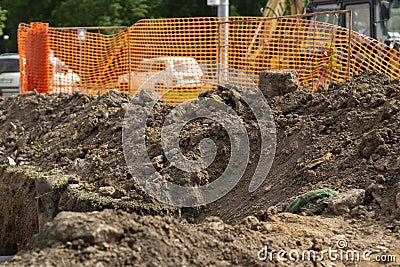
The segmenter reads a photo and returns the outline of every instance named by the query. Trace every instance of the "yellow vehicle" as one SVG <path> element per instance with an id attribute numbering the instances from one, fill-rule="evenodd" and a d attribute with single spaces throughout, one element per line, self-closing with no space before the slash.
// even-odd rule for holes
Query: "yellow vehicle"
<path id="1" fill-rule="evenodd" d="M 289 4 L 292 15 L 298 14 L 302 14 L 305 10 L 303 5 L 302 0 L 268 0 L 266 4 L 262 9 L 262 16 L 267 18 L 280 17 L 285 15 L 285 12 Z M 273 46 L 276 44 L 270 43 L 264 44 L 255 49 L 254 42 L 264 22 L 261 21 L 259 25 L 253 40 L 248 49 L 247 55 L 250 66 L 257 66 L 261 63 L 258 60 L 260 54 L 263 49 L 266 49 L 266 46 Z M 265 66 L 265 68 L 276 69 L 276 66 L 279 65 L 278 59 L 270 58 L 269 66 Z M 274 32 L 277 26 L 277 20 L 272 20 L 268 22 L 269 24 L 269 32 Z M 245 73 L 250 76 L 255 76 L 250 73 Z"/>
<path id="2" fill-rule="evenodd" d="M 263 9 L 262 14 L 263 17 L 279 17 L 284 15 L 286 9 L 288 4 L 290 5 L 290 9 L 291 15 L 300 14 L 305 12 L 304 7 L 302 1 L 303 0 L 269 0 Z"/>
<path id="3" fill-rule="evenodd" d="M 263 10 L 263 17 L 276 17 L 283 16 L 288 4 L 290 8 L 291 15 L 305 13 L 303 12 L 312 13 L 328 11 L 348 10 L 352 10 L 352 30 L 381 41 L 392 47 L 396 47 L 400 50 L 400 7 L 399 0 L 313 0 L 309 0 L 307 7 L 303 5 L 302 0 L 269 0 Z M 348 14 L 342 14 L 337 18 L 332 18 L 332 15 L 327 14 L 316 17 L 318 21 L 333 23 L 343 27 L 349 27 L 350 23 Z"/>

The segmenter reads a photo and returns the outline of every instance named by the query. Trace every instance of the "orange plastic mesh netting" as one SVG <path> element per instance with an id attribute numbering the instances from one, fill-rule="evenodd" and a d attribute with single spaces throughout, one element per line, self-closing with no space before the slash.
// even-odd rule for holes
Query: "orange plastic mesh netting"
<path id="1" fill-rule="evenodd" d="M 257 84 L 259 73 L 263 70 L 297 70 L 300 84 L 307 89 L 326 88 L 331 81 L 343 81 L 360 71 L 373 70 L 400 78 L 400 53 L 373 39 L 341 27 L 315 20 L 315 14 L 302 15 L 273 18 L 245 17 L 215 18 L 189 18 L 147 19 L 141 20 L 130 27 L 53 28 L 44 23 L 19 24 L 18 39 L 21 68 L 22 92 L 36 90 L 50 93 L 79 91 L 100 94 L 112 89 L 116 89 L 133 93 L 142 88 L 152 88 L 161 92 L 168 91 L 163 98 L 172 103 L 178 103 L 197 96 L 200 91 L 211 88 L 225 79 L 232 79 L 231 73 L 244 73 L 234 81 L 243 84 L 252 83 Z"/>

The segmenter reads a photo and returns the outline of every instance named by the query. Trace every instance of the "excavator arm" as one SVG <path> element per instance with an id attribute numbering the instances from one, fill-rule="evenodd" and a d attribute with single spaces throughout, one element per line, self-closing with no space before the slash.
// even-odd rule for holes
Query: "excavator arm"
<path id="1" fill-rule="evenodd" d="M 299 14 L 303 13 L 304 6 L 303 5 L 302 0 L 268 0 L 263 10 L 263 17 L 279 17 L 284 16 L 284 14 L 288 4 L 290 5 L 291 15 Z M 261 21 L 250 45 L 249 46 L 247 54 L 248 60 L 250 65 L 253 66 L 258 65 L 257 60 L 262 50 L 269 44 L 263 44 L 257 47 L 254 44 L 262 25 L 264 22 Z M 277 25 L 277 22 L 274 20 L 272 20 L 269 25 L 269 32 L 274 32 Z M 275 64 L 276 59 L 271 59 L 271 64 Z"/>
<path id="2" fill-rule="evenodd" d="M 303 9 L 304 9 L 303 5 L 302 0 L 269 0 L 266 4 L 264 9 L 263 12 L 263 17 L 279 17 L 284 15 L 286 9 L 288 4 L 290 5 L 291 16 L 292 15 L 299 14 L 303 13 Z"/>

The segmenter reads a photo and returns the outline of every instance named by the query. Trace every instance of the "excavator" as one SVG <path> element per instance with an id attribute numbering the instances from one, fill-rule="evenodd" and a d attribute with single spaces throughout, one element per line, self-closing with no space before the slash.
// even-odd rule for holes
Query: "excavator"
<path id="1" fill-rule="evenodd" d="M 365 64 L 359 62 L 371 62 L 376 59 L 372 54 L 360 49 L 369 42 L 367 36 L 400 50 L 400 13 L 399 0 L 310 0 L 306 3 L 301 0 L 268 0 L 262 11 L 263 17 L 270 18 L 309 13 L 314 13 L 310 18 L 310 32 L 315 25 L 312 20 L 325 23 L 334 24 L 346 28 L 350 28 L 360 36 L 361 44 L 352 46 L 352 59 L 358 63 L 351 65 L 352 71 L 357 72 L 370 68 L 374 69 L 379 65 L 381 69 L 392 69 L 393 62 L 382 65 L 378 62 Z M 301 57 L 303 61 L 298 61 L 295 66 L 292 65 L 293 55 L 276 50 L 275 47 L 279 47 L 279 42 L 286 42 L 284 47 L 292 47 L 294 38 L 284 39 L 291 34 L 290 30 L 286 31 L 285 21 L 291 20 L 270 20 L 260 23 L 248 50 L 248 63 L 251 68 L 272 69 L 288 69 L 297 68 L 300 77 L 304 80 L 306 88 L 319 89 L 321 84 L 325 88 L 329 83 L 326 79 L 331 79 L 332 68 L 335 72 L 336 78 L 340 79 L 345 64 L 343 54 L 330 43 L 322 38 L 315 43 L 303 38 L 296 43 L 299 53 L 294 57 Z M 262 40 L 255 44 L 263 23 L 268 26 L 263 35 L 271 37 L 267 42 Z M 301 23 L 303 28 L 299 28 L 303 35 L 307 35 L 307 23 Z M 353 12 L 328 12 L 326 11 L 341 11 L 349 9 Z M 391 56 L 385 51 L 386 58 L 381 60 L 389 60 Z M 273 51 L 265 55 L 263 51 Z"/>
<path id="2" fill-rule="evenodd" d="M 290 8 L 291 15 L 300 14 L 304 13 L 304 6 L 302 0 L 268 0 L 265 7 L 261 8 L 262 16 L 269 18 L 277 17 L 281 17 L 285 15 L 287 9 Z M 274 45 L 275 44 L 267 43 L 263 44 L 254 49 L 254 44 L 260 30 L 264 22 L 260 22 L 257 29 L 252 41 L 249 47 L 247 52 L 248 60 L 249 64 L 253 67 L 261 63 L 257 60 L 260 56 L 261 51 L 266 48 L 266 46 Z M 269 66 L 264 67 L 275 69 L 279 64 L 279 59 L 273 56 L 270 58 L 270 62 Z M 277 21 L 272 19 L 269 23 L 269 32 L 272 33 L 274 32 L 277 26 Z"/>
<path id="3" fill-rule="evenodd" d="M 303 0 L 269 0 L 262 10 L 262 17 L 279 17 L 285 15 L 289 5 L 291 15 L 306 13 L 312 13 L 328 11 L 348 10 L 352 10 L 352 30 L 381 41 L 393 48 L 400 50 L 400 7 L 399 0 L 335 0 L 309 0 L 307 5 L 303 4 Z M 318 21 L 333 23 L 343 27 L 349 27 L 350 23 L 349 14 L 340 14 L 338 18 L 333 18 L 331 13 L 317 16 Z"/>
<path id="4" fill-rule="evenodd" d="M 313 13 L 318 12 L 325 11 L 348 10 L 352 10 L 352 20 L 351 22 L 353 31 L 366 35 L 378 40 L 388 45 L 392 48 L 400 49 L 400 9 L 399 0 L 366 0 L 362 1 L 344 0 L 313 0 L 309 2 L 308 11 Z M 348 27 L 350 23 L 348 15 L 342 14 L 339 18 L 335 20 L 339 26 Z M 323 15 L 316 18 L 320 21 L 329 22 L 333 19 L 327 15 Z"/>
<path id="5" fill-rule="evenodd" d="M 304 6 L 302 0 L 288 0 L 290 1 L 282 0 L 269 0 L 266 4 L 264 8 L 262 8 L 262 16 L 265 17 L 279 17 L 284 15 L 289 4 L 290 10 L 291 15 L 300 14 L 304 12 Z"/>

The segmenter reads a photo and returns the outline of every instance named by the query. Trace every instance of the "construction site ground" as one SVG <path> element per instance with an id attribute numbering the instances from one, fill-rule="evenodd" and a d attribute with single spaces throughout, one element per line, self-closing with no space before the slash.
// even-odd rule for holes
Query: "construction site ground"
<path id="1" fill-rule="evenodd" d="M 75 93 L 54 95 L 33 92 L 0 99 L 0 255 L 17 255 L 0 266 L 274 266 L 398 266 L 400 262 L 400 80 L 376 73 L 363 73 L 341 84 L 332 84 L 329 90 L 318 92 L 299 90 L 267 98 L 276 123 L 277 145 L 273 165 L 261 187 L 253 193 L 248 193 L 248 185 L 258 161 L 260 135 L 254 115 L 233 90 L 223 87 L 202 94 L 230 105 L 242 119 L 248 131 L 251 148 L 250 162 L 243 178 L 233 190 L 217 201 L 202 207 L 181 209 L 163 204 L 150 197 L 138 186 L 126 166 L 122 145 L 122 129 L 125 111 L 133 96 L 113 90 L 100 96 Z M 182 151 L 188 155 L 197 155 L 196 145 L 205 137 L 214 139 L 219 151 L 214 162 L 205 170 L 198 173 L 185 173 L 170 165 L 167 160 L 159 160 L 157 167 L 163 177 L 181 185 L 203 185 L 218 177 L 225 169 L 230 151 L 229 137 L 217 122 L 200 118 L 189 123 L 180 132 Z M 328 188 L 339 192 L 347 201 L 330 202 L 325 210 L 318 214 L 282 212 L 296 196 L 321 188 Z M 160 103 L 155 107 L 147 123 L 147 147 L 150 158 L 164 158 L 159 139 L 163 120 L 174 107 Z M 369 252 L 369 261 L 329 257 L 321 251 L 330 250 Z M 293 260 L 294 252 L 313 251 L 326 257 L 312 260 L 303 259 Z M 278 256 L 278 251 L 286 251 L 285 255 Z"/>

